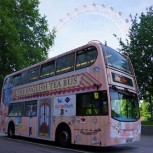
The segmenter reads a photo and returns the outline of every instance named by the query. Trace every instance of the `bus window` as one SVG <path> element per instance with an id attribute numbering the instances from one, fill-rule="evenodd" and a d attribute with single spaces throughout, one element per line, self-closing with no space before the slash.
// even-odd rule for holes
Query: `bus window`
<path id="1" fill-rule="evenodd" d="M 36 68 L 29 70 L 28 75 L 29 82 L 37 81 L 39 77 L 39 67 L 36 67 Z"/>
<path id="2" fill-rule="evenodd" d="M 9 77 L 6 78 L 3 85 L 2 96 L 2 102 L 6 105 L 7 105 L 11 102 L 12 98 L 11 93 L 12 95 L 13 83 L 13 78 L 9 76 Z"/>
<path id="3" fill-rule="evenodd" d="M 25 116 L 30 117 L 36 116 L 37 114 L 37 101 L 35 100 L 31 101 L 29 101 L 25 102 Z"/>
<path id="4" fill-rule="evenodd" d="M 28 78 L 27 77 L 28 71 L 26 70 L 27 71 L 23 71 L 21 74 L 21 84 L 26 84 L 28 82 Z"/>
<path id="5" fill-rule="evenodd" d="M 86 93 L 78 94 L 77 97 L 77 111 L 76 111 L 78 116 L 82 116 L 97 115 L 108 115 L 108 110 L 107 95 L 105 94 L 102 93 L 104 92 L 99 92 L 99 99 L 95 98 L 94 94 L 96 93 L 93 92 L 91 93 Z M 107 97 L 102 97 L 105 96 Z M 106 94 L 106 91 L 105 92 Z"/>
<path id="6" fill-rule="evenodd" d="M 114 89 L 110 88 L 111 107 L 111 113 L 113 118 L 119 121 L 125 121 L 129 122 L 129 121 L 133 122 L 131 121 L 136 121 L 140 118 L 139 109 L 139 105 L 137 95 L 133 93 L 132 95 L 129 91 L 124 91 L 116 89 Z"/>
<path id="7" fill-rule="evenodd" d="M 24 103 L 11 103 L 9 107 L 9 116 L 23 116 L 24 110 Z"/>
<path id="8" fill-rule="evenodd" d="M 13 76 L 13 86 L 19 86 L 21 83 L 21 74 L 16 74 L 18 75 Z"/>
<path id="9" fill-rule="evenodd" d="M 70 54 L 63 57 L 57 59 L 56 64 L 56 74 L 60 74 L 72 71 L 74 68 L 74 53 L 72 54 Z"/>
<path id="10" fill-rule="evenodd" d="M 90 66 L 91 65 L 94 63 L 97 57 L 97 51 L 95 47 L 90 47 L 88 48 L 77 52 L 76 59 L 76 69 L 78 69 Z"/>
<path id="11" fill-rule="evenodd" d="M 51 61 L 51 62 L 45 64 L 41 66 L 40 75 L 40 79 L 43 79 L 49 77 L 54 76 L 55 72 L 55 61 Z"/>
<path id="12" fill-rule="evenodd" d="M 104 46 L 102 47 L 104 51 L 105 61 L 106 65 L 110 66 L 111 67 L 115 67 L 113 68 L 119 69 L 126 72 L 131 73 L 131 68 L 129 60 L 124 56 L 115 50 L 107 46 Z M 119 60 L 116 60 L 117 59 Z"/>
<path id="13" fill-rule="evenodd" d="M 13 87 L 13 85 L 12 80 L 13 82 L 12 77 L 7 77 L 5 80 L 3 87 L 3 89 L 7 89 Z"/>

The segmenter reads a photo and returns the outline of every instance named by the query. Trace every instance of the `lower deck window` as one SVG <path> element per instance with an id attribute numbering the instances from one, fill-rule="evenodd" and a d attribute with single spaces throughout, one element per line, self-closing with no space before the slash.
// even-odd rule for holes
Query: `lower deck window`
<path id="1" fill-rule="evenodd" d="M 77 108 L 76 106 L 77 110 L 77 112 L 76 110 L 78 116 L 82 116 L 99 115 L 108 115 L 108 109 L 107 96 L 107 92 L 105 91 L 101 92 L 98 92 L 98 98 L 95 98 L 94 93 L 94 92 L 87 93 L 77 94 L 77 99 L 76 97 L 77 103 L 76 101 Z"/>
<path id="2" fill-rule="evenodd" d="M 9 107 L 9 116 L 23 116 L 24 112 L 24 104 L 22 103 L 11 103 Z"/>
<path id="3" fill-rule="evenodd" d="M 11 103 L 9 106 L 9 116 L 15 117 L 20 116 L 25 116 L 30 117 L 37 116 L 37 101 L 35 100 L 31 101 L 23 102 Z"/>
<path id="4" fill-rule="evenodd" d="M 37 115 L 37 101 L 35 100 L 33 101 L 31 101 L 25 102 L 25 116 L 32 117 Z"/>

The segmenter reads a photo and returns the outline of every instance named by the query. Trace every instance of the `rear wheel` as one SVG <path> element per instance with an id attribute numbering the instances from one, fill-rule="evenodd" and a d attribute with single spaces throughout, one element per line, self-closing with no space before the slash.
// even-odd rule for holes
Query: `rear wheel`
<path id="1" fill-rule="evenodd" d="M 69 127 L 65 126 L 64 127 L 62 126 L 59 128 L 58 128 L 56 136 L 56 140 L 59 145 L 64 147 L 68 147 L 71 143 L 71 133 Z"/>
<path id="2" fill-rule="evenodd" d="M 13 138 L 15 134 L 15 127 L 13 123 L 10 123 L 8 127 L 8 137 L 9 137 Z"/>

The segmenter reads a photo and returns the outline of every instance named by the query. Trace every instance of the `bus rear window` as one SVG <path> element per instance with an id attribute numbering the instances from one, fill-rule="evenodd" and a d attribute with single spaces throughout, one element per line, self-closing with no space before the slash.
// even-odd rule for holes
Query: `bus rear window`
<path id="1" fill-rule="evenodd" d="M 7 89 L 13 87 L 13 85 L 12 81 L 13 81 L 12 77 L 7 77 L 4 82 L 3 89 Z"/>

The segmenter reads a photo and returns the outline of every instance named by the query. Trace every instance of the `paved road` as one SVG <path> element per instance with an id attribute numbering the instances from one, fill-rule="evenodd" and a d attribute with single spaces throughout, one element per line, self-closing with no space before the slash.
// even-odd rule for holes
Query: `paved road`
<path id="1" fill-rule="evenodd" d="M 142 136 L 141 141 L 136 143 L 132 144 L 117 146 L 107 147 L 103 148 L 97 147 L 79 146 L 74 145 L 70 148 L 66 149 L 58 147 L 53 143 L 46 141 L 41 141 L 29 139 L 22 138 L 18 137 L 15 139 L 10 139 L 5 136 L 1 136 L 0 134 L 0 153 L 72 153 L 76 152 L 81 153 L 153 153 L 153 136 Z"/>

